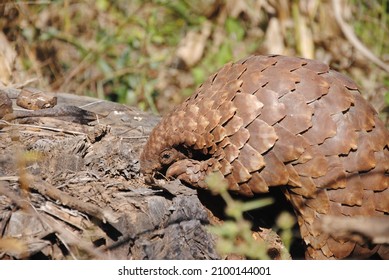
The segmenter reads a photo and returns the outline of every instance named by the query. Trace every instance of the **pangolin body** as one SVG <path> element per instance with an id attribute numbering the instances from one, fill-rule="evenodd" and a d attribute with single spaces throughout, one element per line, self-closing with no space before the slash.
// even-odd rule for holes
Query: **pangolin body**
<path id="1" fill-rule="evenodd" d="M 347 240 L 338 240 L 319 230 L 320 220 L 327 215 L 344 216 L 380 216 L 389 214 L 389 133 L 373 108 L 361 96 L 355 83 L 345 76 L 332 70 L 326 65 L 317 61 L 298 58 L 272 55 L 268 56 L 254 56 L 226 65 L 199 87 L 194 94 L 162 119 L 152 132 L 143 150 L 140 161 L 142 173 L 150 176 L 157 172 L 166 173 L 166 177 L 176 177 L 194 186 L 207 188 L 203 180 L 208 173 L 219 170 L 228 181 L 229 189 L 246 196 L 268 192 L 269 188 L 282 187 L 286 196 L 293 206 L 297 216 L 301 234 L 306 244 L 306 257 L 316 259 L 364 258 L 374 254 L 380 247 Z"/>

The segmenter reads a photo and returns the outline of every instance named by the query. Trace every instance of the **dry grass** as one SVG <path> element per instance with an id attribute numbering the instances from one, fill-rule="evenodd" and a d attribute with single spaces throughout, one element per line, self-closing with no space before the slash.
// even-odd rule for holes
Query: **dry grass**
<path id="1" fill-rule="evenodd" d="M 243 1 L 201 0 L 194 5 L 192 1 L 182 0 L 123 1 L 91 0 L 82 1 L 60 0 L 56 1 L 3 1 L 0 5 L 0 41 L 6 41 L 15 52 L 7 55 L 9 61 L 4 62 L 6 70 L 0 64 L 0 80 L 5 84 L 25 83 L 27 79 L 35 78 L 32 85 L 49 90 L 71 92 L 81 95 L 89 95 L 113 100 L 161 113 L 168 111 L 187 96 L 211 73 L 227 62 L 252 54 L 276 53 L 315 58 L 330 64 L 334 69 L 347 73 L 361 86 L 362 93 L 381 112 L 388 111 L 389 97 L 389 74 L 364 57 L 345 37 L 335 19 L 331 1 L 307 0 L 294 1 L 280 0 Z M 353 27 L 353 32 L 367 48 L 383 61 L 389 61 L 389 12 L 387 1 L 350 0 L 342 2 L 341 15 L 345 22 Z"/>

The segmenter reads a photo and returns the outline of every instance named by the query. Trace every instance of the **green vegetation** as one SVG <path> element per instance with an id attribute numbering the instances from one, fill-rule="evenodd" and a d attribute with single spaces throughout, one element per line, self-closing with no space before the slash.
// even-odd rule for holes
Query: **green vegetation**
<path id="1" fill-rule="evenodd" d="M 229 255 L 235 255 L 244 256 L 249 259 L 269 259 L 269 244 L 275 243 L 268 240 L 275 238 L 274 234 L 266 238 L 266 243 L 262 238 L 257 240 L 253 237 L 252 224 L 248 221 L 244 219 L 243 213 L 252 210 L 267 206 L 273 203 L 273 198 L 265 198 L 244 202 L 233 199 L 228 191 L 228 184 L 221 173 L 216 172 L 206 177 L 206 183 L 212 192 L 220 195 L 226 203 L 225 214 L 232 219 L 228 220 L 222 224 L 215 226 L 210 226 L 210 231 L 214 233 L 219 237 L 216 248 L 222 256 Z M 290 249 L 292 238 L 292 230 L 296 219 L 287 212 L 282 212 L 276 222 L 276 226 L 275 230 L 279 231 L 285 248 L 279 248 L 281 252 L 280 259 L 287 259 L 289 256 L 288 249 Z"/>
<path id="2" fill-rule="evenodd" d="M 262 6 L 254 1 L 204 0 L 199 1 L 177 0 L 124 1 L 92 0 L 80 1 L 59 0 L 55 1 L 6 1 L 0 8 L 0 28 L 17 52 L 17 73 L 11 83 L 23 83 L 27 77 L 37 78 L 32 85 L 49 90 L 64 91 L 114 100 L 158 113 L 165 113 L 192 93 L 195 89 L 210 74 L 227 62 L 239 59 L 253 53 L 282 53 L 290 55 L 311 56 L 330 63 L 334 69 L 349 73 L 360 85 L 364 94 L 380 110 L 389 105 L 384 95 L 388 93 L 388 74 L 356 54 L 354 49 L 339 30 L 331 14 L 330 1 L 290 1 L 283 5 L 275 1 L 263 1 Z M 368 1 L 362 0 L 353 0 L 344 5 L 344 19 L 353 26 L 357 35 L 365 45 L 383 60 L 389 61 L 389 10 L 387 0 Z M 198 58 L 191 50 L 195 44 L 199 52 Z M 185 48 L 184 55 L 179 55 L 179 48 Z M 189 65 L 186 59 L 193 59 Z M 198 37 L 190 38 L 189 33 Z"/>
<path id="3" fill-rule="evenodd" d="M 345 38 L 337 25 L 332 13 L 331 1 L 284 1 L 280 1 L 184 0 L 137 0 L 129 1 L 87 0 L 83 1 L 58 0 L 54 1 L 3 1 L 0 5 L 0 31 L 16 52 L 13 76 L 8 81 L 0 76 L 0 82 L 10 85 L 23 84 L 31 78 L 35 78 L 29 85 L 48 90 L 68 92 L 108 99 L 163 114 L 194 92 L 195 88 L 225 63 L 253 54 L 278 53 L 316 58 L 330 64 L 332 68 L 346 73 L 358 82 L 362 93 L 381 113 L 381 117 L 388 123 L 389 91 L 389 74 L 362 57 Z M 272 201 L 262 200 L 245 203 L 233 200 L 229 195 L 222 181 L 217 178 L 209 178 L 209 186 L 217 189 L 227 204 L 226 213 L 232 220 L 211 229 L 220 236 L 219 245 L 222 254 L 240 254 L 252 258 L 267 258 L 267 247 L 252 239 L 251 224 L 243 219 L 243 212 L 267 205 Z M 389 5 L 387 0 L 349 0 L 343 7 L 343 17 L 354 29 L 356 36 L 377 56 L 389 64 Z M 295 220 L 283 212 L 276 222 L 276 227 L 286 247 L 290 246 L 293 237 L 291 229 Z"/>

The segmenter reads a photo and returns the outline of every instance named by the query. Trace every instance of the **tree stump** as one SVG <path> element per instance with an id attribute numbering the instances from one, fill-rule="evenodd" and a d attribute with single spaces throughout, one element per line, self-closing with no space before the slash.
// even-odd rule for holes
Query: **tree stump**
<path id="1" fill-rule="evenodd" d="M 57 106 L 73 106 L 71 112 L 43 114 L 38 111 L 21 111 L 13 99 L 13 117 L 0 121 L 0 259 L 216 259 L 225 258 L 215 251 L 216 237 L 207 230 L 207 226 L 214 222 L 214 217 L 200 201 L 196 190 L 184 186 L 178 181 L 168 182 L 164 189 L 156 189 L 145 184 L 139 174 L 139 155 L 148 135 L 157 122 L 159 118 L 121 104 L 63 93 L 56 93 Z M 81 109 L 74 115 L 74 106 Z"/>

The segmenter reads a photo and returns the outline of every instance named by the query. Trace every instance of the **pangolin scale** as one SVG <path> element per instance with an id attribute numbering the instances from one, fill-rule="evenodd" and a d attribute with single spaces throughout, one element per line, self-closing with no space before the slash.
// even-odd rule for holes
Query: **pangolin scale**
<path id="1" fill-rule="evenodd" d="M 200 86 L 194 94 L 162 119 L 152 132 L 141 155 L 140 162 L 142 173 L 152 177 L 159 172 L 179 179 L 197 187 L 206 188 L 204 181 L 206 175 L 217 170 L 223 174 L 229 185 L 229 190 L 248 196 L 268 192 L 269 188 L 281 187 L 296 212 L 301 235 L 306 244 L 306 258 L 321 259 L 364 258 L 381 251 L 380 247 L 348 240 L 340 240 L 318 230 L 322 217 L 327 215 L 344 216 L 380 216 L 389 214 L 389 133 L 373 108 L 361 96 L 355 83 L 344 75 L 332 70 L 325 64 L 312 60 L 283 56 L 272 55 L 268 56 L 252 56 L 234 63 L 227 64 Z"/>

